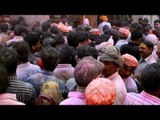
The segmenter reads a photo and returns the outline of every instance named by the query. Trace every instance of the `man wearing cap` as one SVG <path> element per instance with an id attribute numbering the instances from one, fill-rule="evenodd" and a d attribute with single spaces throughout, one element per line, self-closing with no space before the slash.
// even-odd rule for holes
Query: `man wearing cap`
<path id="1" fill-rule="evenodd" d="M 125 84 L 127 91 L 128 92 L 133 92 L 138 93 L 138 88 L 137 83 L 139 86 L 140 82 L 139 84 L 138 82 L 132 75 L 134 71 L 138 65 L 138 63 L 137 59 L 133 56 L 129 54 L 125 54 L 121 56 L 122 63 L 123 63 L 120 67 L 118 72 L 119 74 L 122 78 Z"/>
<path id="2" fill-rule="evenodd" d="M 116 98 L 113 104 L 116 105 L 122 105 L 124 101 L 126 94 L 126 88 L 124 82 L 121 77 L 118 73 L 118 70 L 121 63 L 120 57 L 120 53 L 119 52 L 116 48 L 115 46 L 110 46 L 112 47 L 108 47 L 104 49 L 102 55 L 100 57 L 100 61 L 104 63 L 105 67 L 102 73 L 104 76 L 104 77 L 109 79 L 115 83 L 116 87 Z"/>
<path id="3" fill-rule="evenodd" d="M 111 27 L 111 25 L 108 21 L 108 17 L 103 15 L 101 15 L 100 18 L 101 23 L 98 25 L 99 31 L 100 29 L 100 34 L 103 34 L 104 33 L 103 28 L 106 24 L 110 29 Z"/>

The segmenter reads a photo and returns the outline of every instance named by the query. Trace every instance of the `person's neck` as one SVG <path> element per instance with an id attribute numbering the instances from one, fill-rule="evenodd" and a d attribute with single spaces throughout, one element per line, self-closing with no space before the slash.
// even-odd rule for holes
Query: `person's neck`
<path id="1" fill-rule="evenodd" d="M 77 85 L 76 91 L 80 92 L 85 93 L 86 87 L 84 87 Z"/>

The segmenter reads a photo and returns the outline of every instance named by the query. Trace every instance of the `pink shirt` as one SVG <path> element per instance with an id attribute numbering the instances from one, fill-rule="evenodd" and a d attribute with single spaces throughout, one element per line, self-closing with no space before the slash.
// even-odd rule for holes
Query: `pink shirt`
<path id="1" fill-rule="evenodd" d="M 157 97 L 149 94 L 144 91 L 143 90 L 140 94 L 132 93 L 127 93 L 125 100 L 123 104 L 126 105 L 160 105 L 160 98 Z"/>
<path id="2" fill-rule="evenodd" d="M 115 84 L 116 86 L 116 98 L 113 104 L 114 105 L 123 105 L 124 100 L 127 92 L 124 82 L 121 77 L 118 73 L 117 71 L 116 73 L 115 73 L 108 77 L 108 79 L 112 80 Z"/>
<path id="3" fill-rule="evenodd" d="M 6 93 L 2 94 L 0 94 L 0 105 L 26 105 L 24 103 L 20 102 L 16 99 L 16 94 Z"/>
<path id="4" fill-rule="evenodd" d="M 62 105 L 86 105 L 85 93 L 75 91 L 73 92 L 69 92 L 68 97 L 68 99 L 66 99 L 59 104 Z"/>
<path id="5" fill-rule="evenodd" d="M 127 91 L 128 92 L 133 92 L 138 93 L 138 88 L 136 83 L 132 77 L 130 76 L 127 78 L 123 78 Z"/>

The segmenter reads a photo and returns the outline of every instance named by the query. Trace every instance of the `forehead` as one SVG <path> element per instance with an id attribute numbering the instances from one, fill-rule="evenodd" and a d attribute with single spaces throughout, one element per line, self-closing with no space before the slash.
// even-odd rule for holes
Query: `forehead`
<path id="1" fill-rule="evenodd" d="M 126 69 L 127 70 L 135 70 L 137 68 L 135 67 L 129 66 L 124 63 L 122 67 Z"/>

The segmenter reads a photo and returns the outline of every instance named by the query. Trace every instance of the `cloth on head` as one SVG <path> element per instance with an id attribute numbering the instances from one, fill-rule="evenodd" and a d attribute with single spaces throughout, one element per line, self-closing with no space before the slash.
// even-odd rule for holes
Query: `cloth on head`
<path id="1" fill-rule="evenodd" d="M 59 86 L 56 82 L 52 81 L 46 81 L 48 82 L 44 83 L 41 89 L 41 93 L 40 94 L 42 93 L 47 95 L 54 100 L 55 104 L 58 105 L 59 105 L 59 104 L 63 99 L 61 92 L 59 88 Z"/>
<path id="2" fill-rule="evenodd" d="M 59 24 L 58 27 L 61 32 L 69 32 L 68 26 L 67 26 L 63 24 Z"/>
<path id="3" fill-rule="evenodd" d="M 151 42 L 155 45 L 157 45 L 158 41 L 157 36 L 153 34 L 148 34 L 146 37 L 146 41 L 150 41 Z"/>
<path id="4" fill-rule="evenodd" d="M 116 90 L 115 83 L 110 80 L 106 78 L 96 78 L 98 79 L 94 79 L 86 88 L 85 94 L 86 96 L 86 101 L 87 105 L 112 105 L 115 99 L 116 95 Z"/>
<path id="5" fill-rule="evenodd" d="M 118 65 L 122 64 L 121 63 L 120 58 L 120 53 L 116 48 L 115 46 L 109 46 L 111 47 L 104 48 L 102 52 L 102 56 L 101 54 L 100 59 L 102 61 L 110 61 L 114 62 Z"/>
<path id="6" fill-rule="evenodd" d="M 98 35 L 96 36 L 100 35 L 100 30 L 98 28 L 94 28 L 89 31 L 92 33 L 94 34 L 92 35 Z"/>
<path id="7" fill-rule="evenodd" d="M 126 65 L 130 67 L 137 67 L 138 63 L 137 59 L 133 56 L 129 54 L 125 54 L 121 56 L 121 58 L 125 65 Z"/>
<path id="8" fill-rule="evenodd" d="M 130 31 L 128 29 L 124 28 L 120 28 L 119 31 L 123 36 L 124 37 L 128 37 L 130 33 Z"/>
<path id="9" fill-rule="evenodd" d="M 107 22 L 108 21 L 108 17 L 103 15 L 101 15 L 100 18 L 101 20 Z"/>
<path id="10" fill-rule="evenodd" d="M 103 49 L 114 45 L 114 41 L 112 37 L 112 35 L 107 42 L 103 42 L 98 45 L 95 46 L 95 48 L 99 51 L 103 51 Z"/>

